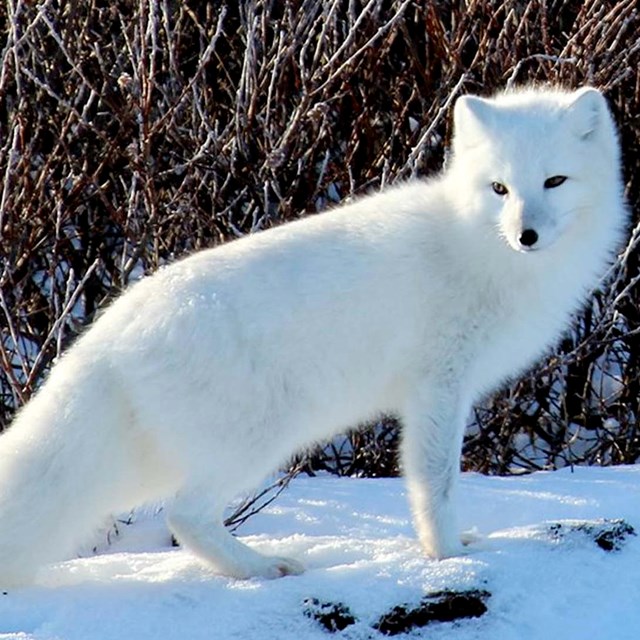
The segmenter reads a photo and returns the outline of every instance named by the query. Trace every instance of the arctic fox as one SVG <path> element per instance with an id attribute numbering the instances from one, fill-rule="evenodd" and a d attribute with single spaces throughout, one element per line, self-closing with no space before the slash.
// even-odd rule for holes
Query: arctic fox
<path id="1" fill-rule="evenodd" d="M 489 98 L 463 96 L 455 102 L 453 152 L 448 168 L 433 179 L 407 183 L 335 209 L 197 253 L 135 284 L 94 323 L 53 369 L 45 384 L 0 438 L 0 587 L 30 583 L 42 565 L 65 557 L 112 512 L 120 512 L 144 502 L 167 500 L 168 524 L 180 542 L 222 574 L 239 578 L 280 576 L 303 571 L 297 560 L 261 555 L 230 535 L 222 525 L 223 508 L 236 493 L 251 489 L 298 451 L 384 412 L 398 414 L 403 425 L 402 461 L 419 541 L 427 556 L 441 559 L 462 552 L 454 505 L 464 423 L 473 402 L 534 362 L 554 343 L 614 256 L 626 227 L 617 136 L 605 99 L 592 87 L 573 92 L 530 88 Z"/>

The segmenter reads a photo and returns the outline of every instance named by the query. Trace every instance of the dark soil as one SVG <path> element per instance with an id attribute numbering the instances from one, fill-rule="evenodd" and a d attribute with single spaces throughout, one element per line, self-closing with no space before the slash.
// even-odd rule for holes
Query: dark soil
<path id="1" fill-rule="evenodd" d="M 381 617 L 373 628 L 386 635 L 395 635 L 426 626 L 435 622 L 450 622 L 461 619 L 481 617 L 487 610 L 486 601 L 490 596 L 490 592 L 474 589 L 466 591 L 451 591 L 447 590 L 431 594 L 422 599 L 417 606 L 404 605 L 396 606 Z"/>
<path id="2" fill-rule="evenodd" d="M 608 552 L 619 551 L 626 542 L 629 536 L 637 536 L 635 529 L 623 519 L 603 519 L 601 520 L 589 521 L 573 523 L 555 523 L 549 526 L 549 533 L 555 538 L 563 538 L 570 534 L 577 532 L 588 536 L 600 548 Z"/>

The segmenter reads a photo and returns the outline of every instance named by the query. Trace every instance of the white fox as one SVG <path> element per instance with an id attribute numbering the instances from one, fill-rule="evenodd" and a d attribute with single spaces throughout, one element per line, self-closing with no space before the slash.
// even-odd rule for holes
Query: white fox
<path id="1" fill-rule="evenodd" d="M 485 99 L 466 95 L 455 103 L 453 153 L 448 169 L 433 179 L 408 183 L 330 211 L 197 253 L 130 287 L 55 366 L 45 384 L 0 438 L 0 587 L 29 584 L 43 564 L 67 557 L 109 515 L 149 501 L 167 500 L 168 523 L 178 540 L 221 573 L 240 578 L 296 574 L 303 570 L 297 560 L 261 555 L 230 535 L 222 525 L 222 511 L 234 495 L 254 487 L 298 451 L 384 412 L 398 414 L 403 425 L 402 460 L 417 531 L 424 552 L 435 559 L 462 552 L 454 507 L 464 423 L 473 402 L 530 365 L 553 344 L 611 261 L 622 240 L 627 221 L 616 132 L 604 97 L 592 87 L 573 92 L 530 88 Z"/>

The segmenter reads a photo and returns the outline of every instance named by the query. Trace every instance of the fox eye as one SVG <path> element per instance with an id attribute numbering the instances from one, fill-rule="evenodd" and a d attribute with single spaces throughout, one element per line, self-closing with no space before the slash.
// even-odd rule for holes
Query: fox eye
<path id="1" fill-rule="evenodd" d="M 506 186 L 498 182 L 492 182 L 491 186 L 493 190 L 497 195 L 504 196 L 508 194 L 508 190 Z"/>
<path id="2" fill-rule="evenodd" d="M 544 183 L 544 189 L 548 189 L 557 187 L 561 185 L 567 180 L 566 176 L 558 175 L 546 179 Z"/>

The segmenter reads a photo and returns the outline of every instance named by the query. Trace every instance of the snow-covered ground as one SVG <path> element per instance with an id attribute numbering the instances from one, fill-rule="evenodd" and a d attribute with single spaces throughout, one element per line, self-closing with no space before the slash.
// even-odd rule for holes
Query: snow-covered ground
<path id="1" fill-rule="evenodd" d="M 390 479 L 367 480 L 326 477 L 297 479 L 272 506 L 246 523 L 238 533 L 259 550 L 300 558 L 308 569 L 302 576 L 271 580 L 238 581 L 214 575 L 185 551 L 172 548 L 161 517 L 142 517 L 131 526 L 120 526 L 120 534 L 107 549 L 93 557 L 71 560 L 44 570 L 37 586 L 0 595 L 0 638 L 51 640 L 165 640 L 232 639 L 253 640 L 376 639 L 385 637 L 372 628 L 384 613 L 401 604 L 416 606 L 427 592 L 476 588 L 491 592 L 483 617 L 433 624 L 411 632 L 414 637 L 457 639 L 524 640 L 541 638 L 623 640 L 640 638 L 640 536 L 628 536 L 617 551 L 607 552 L 594 543 L 593 536 L 567 522 L 559 531 L 551 523 L 621 517 L 640 532 L 640 466 L 601 469 L 587 468 L 509 478 L 491 478 L 467 473 L 462 479 L 462 526 L 478 528 L 484 539 L 463 557 L 437 562 L 423 558 L 414 538 L 402 480 Z M 317 621 L 304 615 L 305 599 L 344 604 L 358 621 L 331 636 Z"/>

